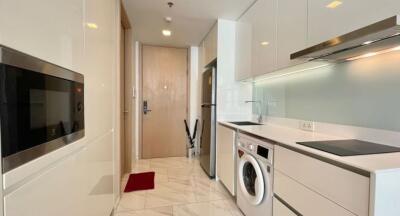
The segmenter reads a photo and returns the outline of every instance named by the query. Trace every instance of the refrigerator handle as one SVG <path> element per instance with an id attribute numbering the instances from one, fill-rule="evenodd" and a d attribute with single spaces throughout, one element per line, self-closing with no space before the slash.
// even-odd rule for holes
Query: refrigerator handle
<path id="1" fill-rule="evenodd" d="M 204 126 L 204 120 L 202 120 L 202 127 L 200 135 L 199 149 L 201 149 L 203 136 Z"/>

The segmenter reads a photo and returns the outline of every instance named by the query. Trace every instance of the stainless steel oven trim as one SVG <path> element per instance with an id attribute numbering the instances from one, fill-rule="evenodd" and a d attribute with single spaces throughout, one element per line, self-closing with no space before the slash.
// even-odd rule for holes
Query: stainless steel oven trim
<path id="1" fill-rule="evenodd" d="M 6 157 L 2 159 L 2 172 L 5 173 L 22 165 L 33 160 L 42 156 L 48 153 L 56 150 L 78 140 L 83 137 L 84 137 L 85 133 L 84 129 L 76 132 L 56 139 L 25 150 L 12 155 Z"/>
<path id="2" fill-rule="evenodd" d="M 4 207 L 3 204 L 5 202 L 0 202 L 0 214 L 4 214 L 4 210 L 3 212 Z M 2 152 L 1 137 L 1 129 L 0 132 L 0 153 Z M 4 190 L 2 188 L 0 191 L 0 197 L 3 197 Z M 1 177 L 0 180 L 0 185 L 4 186 L 3 185 L 3 177 Z M 0 168 L 1 170 L 3 166 L 2 164 L 2 160 L 0 160 Z M 1 117 L 0 119 L 0 126 L 1 124 Z"/>
<path id="3" fill-rule="evenodd" d="M 28 70 L 61 78 L 81 83 L 84 83 L 84 77 L 83 75 L 62 67 L 53 64 L 37 58 L 20 52 L 4 46 L 0 45 L 0 63 Z"/>
<path id="4" fill-rule="evenodd" d="M 84 77 L 83 75 L 70 70 L 45 61 L 4 46 L 0 45 L 0 63 L 36 72 L 56 77 L 81 83 L 84 84 Z M 35 159 L 69 144 L 85 136 L 85 129 L 73 133 L 25 150 L 12 155 L 10 155 L 2 159 L 0 163 L 2 172 L 5 173 Z M 0 139 L 1 137 L 1 130 L 0 132 Z M 1 138 L 0 143 L 1 145 Z"/>

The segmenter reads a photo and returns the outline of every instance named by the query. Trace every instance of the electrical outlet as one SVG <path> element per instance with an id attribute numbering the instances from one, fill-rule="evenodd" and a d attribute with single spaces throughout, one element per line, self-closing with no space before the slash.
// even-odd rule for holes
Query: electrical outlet
<path id="1" fill-rule="evenodd" d="M 309 131 L 313 131 L 315 130 L 315 126 L 313 121 L 300 121 L 299 124 L 299 128 L 302 130 Z"/>

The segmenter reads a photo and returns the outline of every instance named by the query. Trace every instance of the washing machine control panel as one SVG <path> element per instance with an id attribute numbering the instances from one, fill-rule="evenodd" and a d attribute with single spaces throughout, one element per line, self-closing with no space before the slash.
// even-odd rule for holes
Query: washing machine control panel
<path id="1" fill-rule="evenodd" d="M 267 142 L 263 140 L 262 140 L 242 134 L 239 134 L 238 139 L 238 146 L 245 150 L 246 151 L 263 160 L 272 164 L 273 158 L 273 144 Z"/>

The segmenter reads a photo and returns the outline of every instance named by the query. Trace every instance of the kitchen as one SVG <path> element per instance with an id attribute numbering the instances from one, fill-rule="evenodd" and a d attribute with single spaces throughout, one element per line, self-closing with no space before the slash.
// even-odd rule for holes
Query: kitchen
<path id="1" fill-rule="evenodd" d="M 205 1 L 87 0 L 61 1 L 37 0 L 27 2 L 0 0 L 0 57 L 1 107 L 0 111 L 2 160 L 0 164 L 3 170 L 0 215 L 11 216 L 81 215 L 88 216 L 178 215 L 317 216 L 400 216 L 400 122 L 398 93 L 400 89 L 400 2 L 396 0 L 234 0 Z"/>
<path id="2" fill-rule="evenodd" d="M 360 13 L 360 23 L 355 24 L 349 20 L 352 14 L 372 7 L 373 3 L 365 4 L 335 1 L 330 4 L 323 1 L 276 1 L 258 1 L 237 20 L 236 33 L 235 80 L 252 83 L 252 97 L 240 101 L 253 104 L 253 122 L 247 122 L 249 118 L 226 116 L 224 110 L 217 110 L 216 147 L 216 176 L 236 199 L 237 204 L 244 215 L 261 215 L 268 211 L 270 215 L 397 215 L 398 185 L 389 183 L 398 181 L 399 152 L 397 127 L 399 120 L 396 113 L 399 105 L 390 98 L 396 98 L 394 89 L 398 80 L 396 62 L 398 46 L 398 17 L 384 19 L 384 14 L 364 14 Z M 230 98 L 217 88 L 217 107 L 229 104 Z M 387 15 L 396 11 L 394 2 L 387 3 L 392 6 Z M 227 82 L 223 73 L 220 82 Z M 264 177 L 264 183 L 258 179 Z M 384 23 L 390 24 L 383 28 Z"/>

